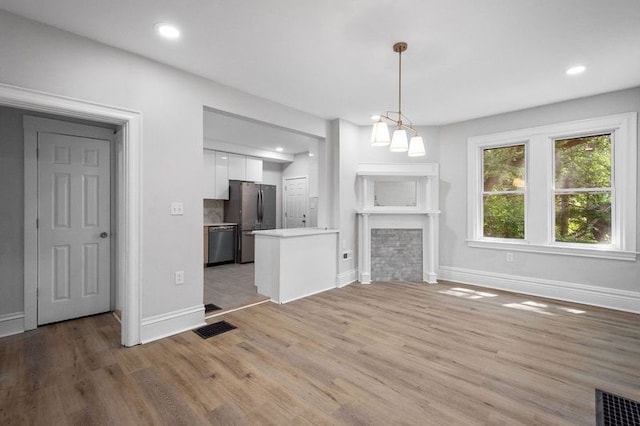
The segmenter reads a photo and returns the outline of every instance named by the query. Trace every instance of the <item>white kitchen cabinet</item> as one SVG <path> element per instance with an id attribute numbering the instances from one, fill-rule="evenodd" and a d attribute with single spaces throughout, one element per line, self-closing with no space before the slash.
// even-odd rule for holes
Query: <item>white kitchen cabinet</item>
<path id="1" fill-rule="evenodd" d="M 215 154 L 215 191 L 216 199 L 229 200 L 229 178 L 228 174 L 229 168 L 229 153 L 217 152 Z"/>
<path id="2" fill-rule="evenodd" d="M 236 154 L 228 154 L 228 180 L 238 180 L 254 182 L 261 182 L 263 177 L 263 160 Z"/>
<path id="3" fill-rule="evenodd" d="M 203 152 L 203 167 L 204 171 L 203 194 L 203 199 L 215 199 L 217 191 L 216 190 L 216 153 L 217 152 L 205 149 Z"/>
<path id="4" fill-rule="evenodd" d="M 228 154 L 228 180 L 246 180 L 246 156 L 242 155 L 234 154 Z"/>
<path id="5" fill-rule="evenodd" d="M 246 173 L 245 180 L 252 182 L 262 182 L 263 176 L 263 160 L 249 157 L 246 157 Z"/>

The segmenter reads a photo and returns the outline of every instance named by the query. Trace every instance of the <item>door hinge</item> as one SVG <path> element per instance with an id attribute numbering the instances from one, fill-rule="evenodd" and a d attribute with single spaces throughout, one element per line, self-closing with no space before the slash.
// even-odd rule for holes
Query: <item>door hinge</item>
<path id="1" fill-rule="evenodd" d="M 39 220 L 37 217 L 36 222 L 36 227 L 38 230 L 39 226 Z"/>

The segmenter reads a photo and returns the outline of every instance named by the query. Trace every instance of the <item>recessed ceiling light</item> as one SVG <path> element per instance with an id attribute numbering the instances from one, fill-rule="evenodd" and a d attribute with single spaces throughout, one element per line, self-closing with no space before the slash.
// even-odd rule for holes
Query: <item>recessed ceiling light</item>
<path id="1" fill-rule="evenodd" d="M 283 148 L 282 147 L 278 147 L 274 149 L 278 152 L 283 152 Z"/>
<path id="2" fill-rule="evenodd" d="M 582 73 L 586 70 L 586 66 L 582 65 L 575 65 L 577 66 L 573 66 L 567 69 L 565 72 L 568 75 L 577 75 Z"/>
<path id="3" fill-rule="evenodd" d="M 157 33 L 163 37 L 169 39 L 176 39 L 180 37 L 180 31 L 174 26 L 170 24 L 166 23 L 157 23 L 154 27 Z"/>
<path id="4" fill-rule="evenodd" d="M 374 121 L 376 120 L 379 120 L 380 118 L 380 116 L 378 115 L 373 115 L 369 118 Z"/>
<path id="5" fill-rule="evenodd" d="M 310 157 L 314 157 L 314 153 L 310 152 L 309 152 L 308 156 Z"/>

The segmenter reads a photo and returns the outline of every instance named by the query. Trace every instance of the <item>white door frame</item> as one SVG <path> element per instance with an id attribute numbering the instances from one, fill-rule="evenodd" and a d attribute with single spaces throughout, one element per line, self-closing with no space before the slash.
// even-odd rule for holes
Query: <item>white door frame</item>
<path id="1" fill-rule="evenodd" d="M 282 208 L 282 227 L 287 229 L 287 210 L 286 206 L 287 184 L 287 180 L 301 179 L 305 179 L 306 185 L 306 190 L 305 207 L 307 217 L 309 213 L 309 177 L 305 175 L 301 176 L 291 176 L 283 177 L 283 185 Z"/>
<path id="2" fill-rule="evenodd" d="M 116 214 L 120 220 L 116 231 L 123 241 L 124 250 L 116 249 L 117 265 L 116 277 L 125 281 L 121 284 L 124 289 L 122 310 L 121 333 L 121 343 L 126 346 L 132 346 L 140 343 L 141 309 L 140 290 L 141 280 L 141 196 L 142 192 L 141 168 L 142 162 L 141 113 L 133 111 L 55 95 L 0 83 L 0 105 L 22 109 L 121 125 L 123 129 L 123 147 L 124 160 L 122 170 L 116 170 L 125 192 L 121 198 L 123 202 L 116 204 Z M 36 227 L 37 211 L 37 161 L 35 153 L 25 143 L 25 174 L 24 273 L 24 330 L 31 330 L 37 328 L 37 231 Z"/>

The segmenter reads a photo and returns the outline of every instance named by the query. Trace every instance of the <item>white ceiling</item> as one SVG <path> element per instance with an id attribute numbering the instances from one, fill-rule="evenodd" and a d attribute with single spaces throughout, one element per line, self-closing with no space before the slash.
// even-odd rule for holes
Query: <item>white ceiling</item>
<path id="1" fill-rule="evenodd" d="M 442 124 L 640 85 L 640 0 L 233 0 L 0 0 L 2 9 L 139 54 L 245 91 L 326 118 L 343 118 L 362 125 L 370 122 L 369 115 L 397 108 L 397 56 L 391 49 L 395 41 L 407 41 L 410 49 L 403 55 L 403 112 L 418 125 Z M 153 32 L 153 24 L 163 20 L 180 26 L 183 36 L 176 42 L 161 40 Z M 572 78 L 563 74 L 564 69 L 578 62 L 589 66 L 585 74 Z"/>

